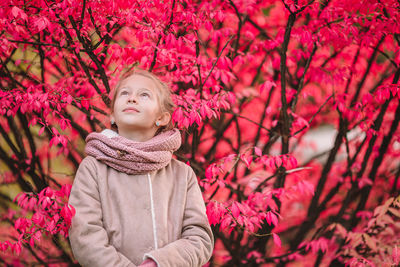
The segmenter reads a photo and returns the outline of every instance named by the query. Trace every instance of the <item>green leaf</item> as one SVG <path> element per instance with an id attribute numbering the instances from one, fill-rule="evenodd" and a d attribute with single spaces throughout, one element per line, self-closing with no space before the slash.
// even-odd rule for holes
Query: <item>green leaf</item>
<path id="1" fill-rule="evenodd" d="M 274 6 L 275 5 L 271 5 L 266 8 L 262 9 L 262 11 L 265 16 L 269 16 L 271 10 Z"/>

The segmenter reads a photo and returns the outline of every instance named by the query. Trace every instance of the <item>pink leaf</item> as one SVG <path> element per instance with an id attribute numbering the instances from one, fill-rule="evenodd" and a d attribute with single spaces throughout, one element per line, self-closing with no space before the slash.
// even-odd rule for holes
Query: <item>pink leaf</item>
<path id="1" fill-rule="evenodd" d="M 241 160 L 246 164 L 247 168 L 249 168 L 252 161 L 252 156 L 248 156 L 244 154 L 243 153 L 240 157 Z"/>
<path id="2" fill-rule="evenodd" d="M 15 5 L 11 10 L 11 14 L 12 14 L 14 18 L 18 18 L 18 17 L 26 21 L 27 20 L 27 16 L 25 12 L 17 7 Z"/>
<path id="3" fill-rule="evenodd" d="M 211 30 L 212 32 L 213 27 L 210 21 L 206 21 L 205 24 L 205 26 L 206 30 L 210 32 Z"/>
<path id="4" fill-rule="evenodd" d="M 39 32 L 44 30 L 44 29 L 48 27 L 49 23 L 48 19 L 45 17 L 41 17 L 39 18 L 34 22 L 36 23 L 34 23 L 37 28 Z"/>
<path id="5" fill-rule="evenodd" d="M 20 254 L 22 246 L 20 241 L 18 241 L 18 242 L 12 245 L 12 251 L 18 255 L 19 254 Z"/>
<path id="6" fill-rule="evenodd" d="M 400 263 L 399 249 L 398 248 L 396 244 L 395 246 L 392 250 L 392 259 L 394 264 L 397 265 Z"/>
<path id="7" fill-rule="evenodd" d="M 45 128 L 46 127 L 43 127 L 39 130 L 38 135 L 40 136 L 43 132 Z"/>
<path id="8" fill-rule="evenodd" d="M 280 167 L 282 164 L 282 159 L 278 156 L 274 158 L 275 163 L 277 167 Z"/>
<path id="9" fill-rule="evenodd" d="M 236 202 L 234 202 L 231 207 L 231 211 L 233 216 L 236 218 L 240 215 L 240 211 L 238 207 Z"/>
<path id="10" fill-rule="evenodd" d="M 365 176 L 361 178 L 358 183 L 358 187 L 361 188 L 362 188 L 367 185 L 373 185 L 373 184 L 372 180 L 367 177 L 366 178 Z"/>
<path id="11" fill-rule="evenodd" d="M 89 110 L 89 105 L 90 105 L 88 100 L 84 99 L 82 99 L 81 102 L 82 106 L 87 110 Z"/>
<path id="12" fill-rule="evenodd" d="M 262 152 L 260 148 L 256 147 L 254 149 L 256 155 L 260 157 L 262 156 Z"/>
<path id="13" fill-rule="evenodd" d="M 267 81 L 263 83 L 260 87 L 260 93 L 263 93 L 263 91 L 267 91 L 268 92 L 273 86 L 277 86 L 276 85 L 275 83 L 270 81 Z"/>
<path id="14" fill-rule="evenodd" d="M 274 233 L 272 233 L 273 237 L 273 240 L 276 246 L 277 245 L 279 247 L 281 247 L 281 241 L 278 235 Z"/>
<path id="15" fill-rule="evenodd" d="M 276 226 L 278 223 L 278 219 L 277 217 L 273 212 L 269 211 L 266 214 L 266 218 L 267 222 L 269 225 L 274 224 Z"/>

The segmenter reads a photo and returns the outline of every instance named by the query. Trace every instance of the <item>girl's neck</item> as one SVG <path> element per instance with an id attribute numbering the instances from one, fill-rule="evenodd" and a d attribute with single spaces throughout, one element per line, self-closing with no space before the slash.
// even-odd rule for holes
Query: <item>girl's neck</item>
<path id="1" fill-rule="evenodd" d="M 144 142 L 149 140 L 154 137 L 154 136 L 156 132 L 156 128 L 155 131 L 143 131 L 137 130 L 133 131 L 131 130 L 119 129 L 118 132 L 119 135 L 136 142 Z"/>

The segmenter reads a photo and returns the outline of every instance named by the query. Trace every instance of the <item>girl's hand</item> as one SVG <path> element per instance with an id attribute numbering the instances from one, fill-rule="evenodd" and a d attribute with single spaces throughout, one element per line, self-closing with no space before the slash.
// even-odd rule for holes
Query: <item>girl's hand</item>
<path id="1" fill-rule="evenodd" d="M 137 267 L 157 267 L 157 265 L 155 261 L 149 258 L 147 259 L 143 262 Z"/>

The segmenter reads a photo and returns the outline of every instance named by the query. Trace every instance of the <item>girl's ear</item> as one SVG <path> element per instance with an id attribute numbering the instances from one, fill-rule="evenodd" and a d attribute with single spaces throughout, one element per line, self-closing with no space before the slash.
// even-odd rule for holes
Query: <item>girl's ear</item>
<path id="1" fill-rule="evenodd" d="M 171 114 L 168 112 L 163 112 L 159 118 L 158 117 L 157 123 L 158 121 L 160 125 L 158 126 L 166 126 L 168 124 L 171 119 Z"/>

